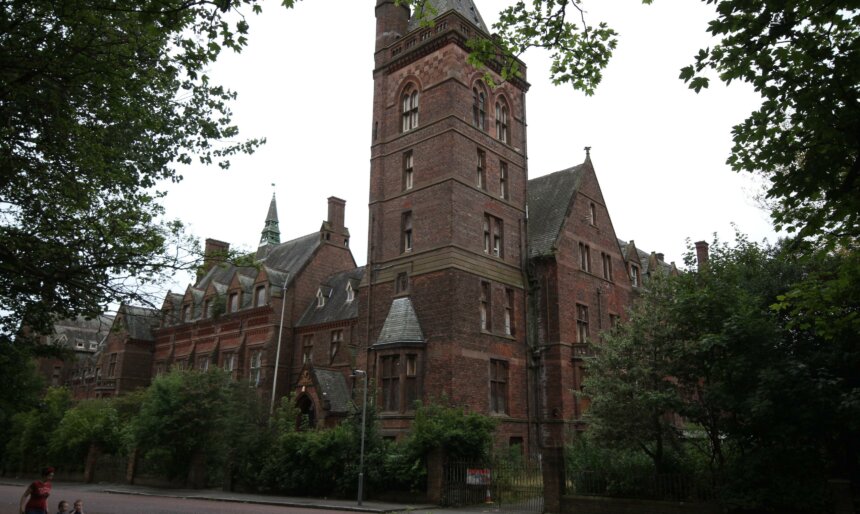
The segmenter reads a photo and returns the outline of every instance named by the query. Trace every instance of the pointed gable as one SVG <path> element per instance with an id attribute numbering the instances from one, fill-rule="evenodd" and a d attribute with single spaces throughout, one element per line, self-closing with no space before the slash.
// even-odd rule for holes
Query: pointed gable
<path id="1" fill-rule="evenodd" d="M 120 308 L 117 317 L 117 323 L 122 323 L 128 334 L 131 339 L 143 341 L 154 341 L 155 337 L 153 331 L 159 325 L 160 310 L 128 305 L 123 304 Z"/>
<path id="2" fill-rule="evenodd" d="M 585 171 L 585 163 L 580 165 L 530 180 L 528 184 L 528 248 L 530 258 L 553 254 L 558 237 L 570 210 L 573 197 L 580 185 Z"/>
<path id="3" fill-rule="evenodd" d="M 298 273 L 310 260 L 314 253 L 321 244 L 320 232 L 315 232 L 278 245 L 271 249 L 266 257 L 261 259 L 261 263 L 275 269 L 288 271 L 294 274 Z"/>
<path id="4" fill-rule="evenodd" d="M 408 297 L 402 297 L 393 300 L 382 329 L 374 347 L 402 344 L 408 345 L 413 344 L 424 344 L 425 340 L 418 319 L 411 301 Z"/>

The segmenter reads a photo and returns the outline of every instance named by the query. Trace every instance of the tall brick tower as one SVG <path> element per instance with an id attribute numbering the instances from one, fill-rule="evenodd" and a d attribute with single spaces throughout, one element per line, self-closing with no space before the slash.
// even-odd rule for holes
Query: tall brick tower
<path id="1" fill-rule="evenodd" d="M 358 363 L 377 384 L 377 406 L 384 434 L 398 436 L 408 429 L 416 400 L 427 402 L 445 397 L 451 403 L 500 418 L 497 444 L 527 444 L 533 403 L 527 373 L 524 279 L 526 196 L 526 166 L 525 77 L 490 88 L 482 79 L 484 73 L 467 64 L 467 40 L 490 35 L 472 0 L 431 0 L 436 13 L 432 26 L 422 27 L 418 16 L 391 0 L 377 0 L 373 122 L 370 178 L 368 268 L 360 292 Z"/>

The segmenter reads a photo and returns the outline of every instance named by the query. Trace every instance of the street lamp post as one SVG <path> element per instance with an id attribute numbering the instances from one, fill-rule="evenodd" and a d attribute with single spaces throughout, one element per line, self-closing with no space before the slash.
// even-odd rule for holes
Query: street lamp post
<path id="1" fill-rule="evenodd" d="M 287 286 L 290 275 L 287 271 L 282 289 L 282 306 L 279 329 L 276 356 L 274 366 L 273 381 L 270 406 L 270 416 L 274 412 L 277 381 L 281 349 L 281 344 L 283 333 L 284 316 L 285 312 Z"/>
<path id="2" fill-rule="evenodd" d="M 367 399 L 368 381 L 368 376 L 366 371 L 355 369 L 352 376 L 357 377 L 359 374 L 364 375 L 364 389 L 363 394 L 362 417 L 360 453 L 360 460 L 358 480 L 358 488 L 357 505 L 362 507 L 363 491 L 363 479 L 365 438 L 366 424 Z"/>

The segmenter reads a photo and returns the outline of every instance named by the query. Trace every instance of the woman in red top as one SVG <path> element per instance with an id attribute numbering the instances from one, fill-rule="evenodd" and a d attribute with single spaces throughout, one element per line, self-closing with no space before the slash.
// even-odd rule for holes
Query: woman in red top
<path id="1" fill-rule="evenodd" d="M 48 514 L 47 498 L 50 494 L 52 486 L 51 482 L 54 474 L 54 468 L 49 467 L 42 469 L 42 479 L 35 481 L 29 485 L 22 496 L 19 507 L 19 514 Z"/>

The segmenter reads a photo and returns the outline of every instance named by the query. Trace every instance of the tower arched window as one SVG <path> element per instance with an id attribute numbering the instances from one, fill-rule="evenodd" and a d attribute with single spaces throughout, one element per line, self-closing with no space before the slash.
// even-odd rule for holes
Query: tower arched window
<path id="1" fill-rule="evenodd" d="M 405 89 L 401 99 L 402 132 L 406 132 L 418 127 L 418 122 L 419 92 L 415 87 L 411 85 Z"/>
<path id="2" fill-rule="evenodd" d="M 485 106 L 486 102 L 486 96 L 484 92 L 476 87 L 473 90 L 473 125 L 483 131 L 486 131 L 486 110 Z"/>
<path id="3" fill-rule="evenodd" d="M 509 121 L 509 111 L 507 106 L 504 101 L 500 101 L 495 104 L 495 114 L 497 139 L 505 143 L 510 142 Z"/>

